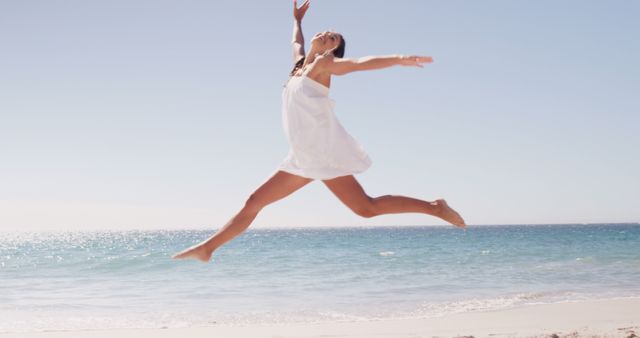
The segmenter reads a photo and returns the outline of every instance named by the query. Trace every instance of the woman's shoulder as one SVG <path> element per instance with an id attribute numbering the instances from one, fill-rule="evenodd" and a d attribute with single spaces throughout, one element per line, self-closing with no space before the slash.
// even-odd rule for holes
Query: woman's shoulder
<path id="1" fill-rule="evenodd" d="M 323 66 L 329 63 L 332 63 L 335 57 L 333 54 L 329 53 L 325 53 L 323 54 L 317 54 L 309 64 L 309 65 L 318 66 Z"/>
<path id="2" fill-rule="evenodd" d="M 315 76 L 320 76 L 325 75 L 330 76 L 330 71 L 329 73 L 330 66 L 333 62 L 333 55 L 318 55 L 314 60 L 309 66 L 309 74 L 313 74 Z"/>

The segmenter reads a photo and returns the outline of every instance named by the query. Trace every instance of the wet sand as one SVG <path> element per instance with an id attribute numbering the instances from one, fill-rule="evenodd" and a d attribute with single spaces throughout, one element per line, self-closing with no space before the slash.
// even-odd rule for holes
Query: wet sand
<path id="1" fill-rule="evenodd" d="M 378 337 L 393 338 L 406 337 L 410 338 L 435 337 L 586 337 L 620 337 L 631 338 L 640 336 L 640 298 L 623 298 L 611 300 L 598 300 L 532 305 L 503 310 L 470 312 L 450 315 L 438 318 L 413 318 L 370 321 L 275 324 L 235 325 L 216 325 L 208 327 L 199 327 L 168 329 L 121 329 L 88 331 L 68 331 L 0 334 L 0 338 L 82 338 L 86 337 L 99 338 L 176 338 L 199 337 L 272 337 L 276 338 L 329 337 Z"/>

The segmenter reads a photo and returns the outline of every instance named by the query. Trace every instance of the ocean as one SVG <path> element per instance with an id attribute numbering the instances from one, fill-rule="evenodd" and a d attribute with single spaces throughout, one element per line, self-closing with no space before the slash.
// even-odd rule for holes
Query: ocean
<path id="1" fill-rule="evenodd" d="M 629 297 L 640 297 L 640 224 L 577 224 L 573 225 L 530 225 L 470 226 L 465 230 L 449 227 L 410 227 L 251 229 L 214 253 L 212 262 L 205 264 L 194 261 L 175 261 L 170 258 L 173 253 L 203 240 L 216 231 L 148 231 L 0 233 L 0 333 L 67 330 L 129 328 L 167 328 L 237 324 L 375 320 L 388 318 L 435 317 L 461 312 L 498 309 L 532 304 Z"/>

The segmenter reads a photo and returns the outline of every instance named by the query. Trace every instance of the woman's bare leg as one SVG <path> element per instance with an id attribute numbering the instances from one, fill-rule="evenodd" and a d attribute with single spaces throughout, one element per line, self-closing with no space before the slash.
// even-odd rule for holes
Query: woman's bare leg
<path id="1" fill-rule="evenodd" d="M 189 248 L 188 248 L 172 257 L 176 259 L 181 259 L 192 258 L 205 262 L 209 261 L 214 251 L 219 247 L 237 236 L 247 229 L 260 211 L 266 206 L 289 195 L 313 180 L 282 171 L 278 171 L 250 195 L 244 206 L 236 215 L 231 218 L 225 226 L 207 240 Z"/>
<path id="2" fill-rule="evenodd" d="M 328 180 L 322 180 L 325 184 L 343 203 L 357 214 L 364 217 L 372 217 L 385 214 L 398 213 L 408 213 L 412 212 L 429 214 L 440 218 L 454 225 L 461 227 L 465 227 L 465 222 L 459 214 L 448 205 L 444 199 L 439 199 L 433 202 L 397 195 L 386 195 L 373 198 L 367 195 L 359 183 L 352 174 Z"/>

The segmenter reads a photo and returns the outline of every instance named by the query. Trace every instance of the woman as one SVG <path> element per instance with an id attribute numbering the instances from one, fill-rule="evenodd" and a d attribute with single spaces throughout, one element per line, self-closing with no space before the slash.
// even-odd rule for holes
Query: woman
<path id="1" fill-rule="evenodd" d="M 291 146 L 291 150 L 274 175 L 252 193 L 241 210 L 220 230 L 207 240 L 175 255 L 176 259 L 192 258 L 205 262 L 209 261 L 214 251 L 247 229 L 260 211 L 266 206 L 289 195 L 315 179 L 319 179 L 348 207 L 362 217 L 372 217 L 385 214 L 417 212 L 435 216 L 459 227 L 465 227 L 464 221 L 456 211 L 449 207 L 444 199 L 429 202 L 404 196 L 388 195 L 373 198 L 367 195 L 353 175 L 368 169 L 371 161 L 358 142 L 349 135 L 339 123 L 333 112 L 333 102 L 328 96 L 332 75 L 342 75 L 356 71 L 380 69 L 397 65 L 422 67 L 423 63 L 432 63 L 432 57 L 416 56 L 381 56 L 352 59 L 343 59 L 346 42 L 340 34 L 329 31 L 318 33 L 312 39 L 310 52 L 305 56 L 301 23 L 310 3 L 306 0 L 300 8 L 294 3 L 293 53 L 294 66 L 283 92 L 283 121 L 284 129 Z"/>

